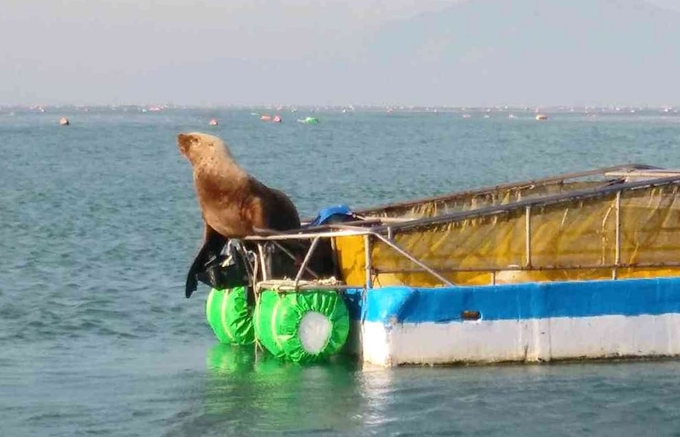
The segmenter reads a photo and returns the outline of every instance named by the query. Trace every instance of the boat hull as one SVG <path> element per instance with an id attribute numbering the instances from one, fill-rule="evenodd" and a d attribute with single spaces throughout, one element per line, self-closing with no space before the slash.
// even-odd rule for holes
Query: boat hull
<path id="1" fill-rule="evenodd" d="M 382 366 L 471 363 L 534 362 L 565 360 L 668 357 L 680 355 L 680 278 L 644 279 L 534 283 L 446 288 L 385 287 L 366 290 L 363 300 L 349 299 L 348 303 L 355 306 L 355 327 L 360 329 L 357 344 L 364 363 Z"/>

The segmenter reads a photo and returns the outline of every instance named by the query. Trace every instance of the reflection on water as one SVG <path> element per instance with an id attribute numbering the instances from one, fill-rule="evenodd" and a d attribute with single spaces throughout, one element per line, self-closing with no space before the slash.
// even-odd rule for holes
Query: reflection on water
<path id="1" fill-rule="evenodd" d="M 549 435 L 579 435 L 587 434 L 628 436 L 644 435 L 645 421 L 657 424 L 661 419 L 677 425 L 680 416 L 669 406 L 677 404 L 678 362 L 658 363 L 593 364 L 442 367 L 363 368 L 351 359 L 343 358 L 335 362 L 310 366 L 282 362 L 262 354 L 256 355 L 252 348 L 235 348 L 219 344 L 210 349 L 207 362 L 209 373 L 204 390 L 204 413 L 200 422 L 232 430 L 235 435 L 259 435 L 274 432 L 293 435 L 383 436 L 464 435 L 504 436 L 511 435 L 536 435 L 547 429 L 554 431 Z M 664 399 L 665 408 L 643 401 L 656 396 Z M 204 428 L 194 422 L 191 430 Z"/>
<path id="2" fill-rule="evenodd" d="M 224 421 L 239 430 L 247 432 L 287 431 L 292 432 L 325 432 L 346 430 L 362 425 L 362 416 L 365 406 L 361 400 L 364 389 L 360 367 L 354 359 L 340 356 L 329 362 L 303 366 L 293 363 L 281 361 L 251 346 L 241 347 L 219 344 L 209 350 L 207 356 L 207 373 L 204 397 L 204 409 L 211 422 Z"/>
<path id="3" fill-rule="evenodd" d="M 207 367 L 210 373 L 217 378 L 224 377 L 241 373 L 247 373 L 253 371 L 255 367 L 256 353 L 254 346 L 233 346 L 219 343 L 215 345 L 208 351 L 207 358 Z"/>

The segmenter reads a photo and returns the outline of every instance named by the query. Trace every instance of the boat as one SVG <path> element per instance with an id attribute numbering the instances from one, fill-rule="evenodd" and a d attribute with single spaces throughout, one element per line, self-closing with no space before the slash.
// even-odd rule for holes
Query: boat
<path id="1" fill-rule="evenodd" d="M 548 120 L 548 116 L 545 114 L 537 114 L 535 117 L 535 119 L 539 121 L 543 121 Z"/>
<path id="2" fill-rule="evenodd" d="M 61 117 L 59 121 L 59 125 L 63 126 L 67 126 L 71 124 L 70 123 L 69 119 L 65 117 Z"/>
<path id="3" fill-rule="evenodd" d="M 296 120 L 300 123 L 307 124 L 317 124 L 319 123 L 319 119 L 315 117 L 309 117 L 309 116 L 302 119 L 298 119 Z"/>
<path id="4" fill-rule="evenodd" d="M 273 116 L 265 114 L 260 116 L 260 120 L 262 121 L 274 123 L 281 123 L 283 118 L 279 115 L 275 115 Z"/>
<path id="5" fill-rule="evenodd" d="M 255 247 L 248 256 L 250 282 L 215 285 L 207 301 L 208 321 L 220 341 L 260 347 L 281 359 L 304 363 L 320 360 L 342 353 L 356 356 L 363 364 L 380 366 L 469 364 L 510 362 L 533 363 L 569 360 L 680 357 L 680 333 L 680 172 L 641 164 L 626 164 L 459 192 L 354 211 L 344 205 L 326 209 L 299 230 L 246 237 L 241 242 Z M 325 243 L 330 249 L 335 275 L 316 277 L 310 267 Z M 269 268 L 276 257 L 295 257 L 297 273 L 291 277 L 276 277 Z M 307 242 L 302 257 L 284 249 L 293 242 Z M 255 303 L 249 305 L 249 288 Z"/>

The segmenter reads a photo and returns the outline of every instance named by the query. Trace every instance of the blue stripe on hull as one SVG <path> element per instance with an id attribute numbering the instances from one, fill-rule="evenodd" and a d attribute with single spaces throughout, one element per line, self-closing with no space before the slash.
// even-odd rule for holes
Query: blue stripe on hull
<path id="1" fill-rule="evenodd" d="M 366 302 L 362 304 L 360 290 L 348 291 L 346 297 L 352 318 L 358 319 L 362 313 L 365 321 L 390 323 L 461 322 L 463 311 L 479 311 L 482 320 L 513 320 L 561 317 L 590 317 L 608 315 L 620 315 L 629 316 L 680 313 L 680 278 L 656 278 L 650 279 L 530 283 L 489 286 L 478 286 L 447 288 L 422 288 L 418 289 L 400 286 L 372 289 L 367 291 Z"/>

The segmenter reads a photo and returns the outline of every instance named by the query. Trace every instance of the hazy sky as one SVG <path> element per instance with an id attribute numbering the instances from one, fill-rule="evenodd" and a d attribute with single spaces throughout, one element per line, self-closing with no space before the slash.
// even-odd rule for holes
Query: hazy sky
<path id="1" fill-rule="evenodd" d="M 585 16 L 595 2 L 604 15 L 601 21 L 622 21 L 604 24 L 627 35 L 618 47 L 615 40 L 597 41 L 605 32 L 593 27 L 585 44 L 594 48 L 584 52 L 564 42 L 565 34 L 579 29 L 579 10 L 570 26 L 557 31 L 540 27 L 542 17 L 563 14 L 555 9 L 566 0 L 156 0 L 3 0 L 0 22 L 0 104 L 131 104 L 170 103 L 194 105 L 217 104 L 299 104 L 322 105 L 377 104 L 478 106 L 497 104 L 563 105 L 580 104 L 680 104 L 678 38 L 659 46 L 666 31 L 680 37 L 680 0 L 580 0 Z M 563 49 L 566 68 L 550 70 L 550 79 L 532 77 L 532 72 L 546 71 L 545 46 L 557 42 L 550 55 L 559 58 Z M 578 73 L 608 53 L 620 53 L 588 76 Z M 497 5 L 526 4 L 527 10 L 510 16 Z M 525 39 L 515 38 L 527 22 Z M 644 68 L 637 68 L 637 59 L 644 59 Z M 471 29 L 466 29 L 471 19 L 477 20 Z M 632 10 L 620 4 L 633 4 Z"/>

